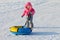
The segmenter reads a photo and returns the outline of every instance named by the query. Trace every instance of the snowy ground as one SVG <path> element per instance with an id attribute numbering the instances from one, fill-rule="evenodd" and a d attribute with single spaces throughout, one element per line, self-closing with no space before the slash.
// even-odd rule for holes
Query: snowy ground
<path id="1" fill-rule="evenodd" d="M 4 0 L 0 0 L 0 40 L 60 40 L 60 0 Z M 33 4 L 34 9 L 35 7 L 36 12 L 34 16 L 34 21 L 33 19 L 34 25 L 33 31 L 31 35 L 17 35 L 19 36 L 14 35 L 9 32 L 9 27 L 13 26 L 14 25 L 24 25 L 25 20 L 25 16 L 24 18 L 21 18 L 21 14 L 23 13 L 24 5 L 27 1 L 28 2 L 29 1 Z"/>

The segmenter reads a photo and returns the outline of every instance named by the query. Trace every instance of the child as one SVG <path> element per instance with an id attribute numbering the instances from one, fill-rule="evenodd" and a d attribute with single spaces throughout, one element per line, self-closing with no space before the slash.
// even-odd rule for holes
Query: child
<path id="1" fill-rule="evenodd" d="M 23 17 L 25 14 L 27 18 L 25 25 L 27 25 L 27 27 L 32 28 L 33 28 L 33 16 L 35 12 L 36 11 L 32 8 L 32 4 L 30 2 L 27 2 L 26 6 L 25 4 L 25 8 L 24 12 L 21 17 Z M 31 27 L 28 26 L 31 24 Z M 29 25 L 29 23 L 30 23 L 30 24 Z"/>

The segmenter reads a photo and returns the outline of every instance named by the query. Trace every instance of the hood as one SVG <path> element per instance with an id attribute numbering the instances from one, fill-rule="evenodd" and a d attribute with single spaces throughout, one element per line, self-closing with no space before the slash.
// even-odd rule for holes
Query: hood
<path id="1" fill-rule="evenodd" d="M 27 2 L 25 6 L 26 9 L 27 6 L 31 6 L 32 9 L 32 4 L 29 2 Z"/>

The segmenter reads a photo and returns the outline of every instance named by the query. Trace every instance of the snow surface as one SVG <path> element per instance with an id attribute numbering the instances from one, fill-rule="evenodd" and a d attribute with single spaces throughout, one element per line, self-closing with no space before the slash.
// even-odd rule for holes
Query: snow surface
<path id="1" fill-rule="evenodd" d="M 0 40 L 60 40 L 60 0 L 0 0 Z M 10 33 L 9 28 L 10 27 L 16 25 L 24 25 L 24 24 L 26 20 L 25 19 L 27 18 L 23 17 L 25 18 L 21 18 L 21 14 L 23 13 L 24 6 L 26 2 L 27 2 L 30 1 L 31 2 L 33 6 L 36 11 L 35 15 L 34 16 L 34 21 L 33 19 L 34 24 L 33 33 L 32 31 L 31 35 L 19 35 L 17 36 Z"/>

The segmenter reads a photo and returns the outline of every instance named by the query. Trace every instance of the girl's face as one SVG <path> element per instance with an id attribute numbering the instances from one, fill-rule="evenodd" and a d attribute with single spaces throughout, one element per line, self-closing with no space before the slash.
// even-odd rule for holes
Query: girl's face
<path id="1" fill-rule="evenodd" d="M 27 8 L 28 10 L 32 7 L 28 5 L 26 8 Z"/>

